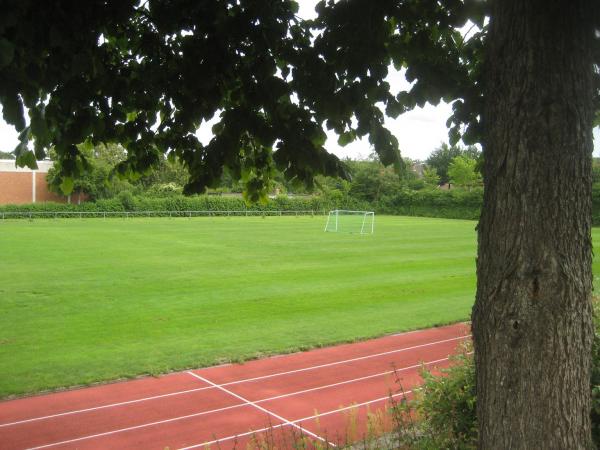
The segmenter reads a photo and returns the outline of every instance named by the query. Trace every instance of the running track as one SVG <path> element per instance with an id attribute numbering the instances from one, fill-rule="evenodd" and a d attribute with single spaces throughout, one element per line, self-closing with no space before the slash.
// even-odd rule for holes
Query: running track
<path id="1" fill-rule="evenodd" d="M 391 392 L 398 397 L 398 380 L 407 394 L 420 383 L 418 371 L 422 363 L 431 368 L 448 366 L 448 357 L 468 336 L 469 330 L 465 323 L 449 326 L 395 335 L 358 343 L 343 345 L 248 362 L 244 364 L 226 365 L 165 375 L 15 400 L 0 402 L 0 449 L 172 449 L 245 449 L 257 440 L 277 441 L 279 449 L 294 436 L 303 436 L 308 440 L 319 440 L 332 445 L 354 438 L 364 428 L 367 412 L 373 413 L 386 407 Z"/>

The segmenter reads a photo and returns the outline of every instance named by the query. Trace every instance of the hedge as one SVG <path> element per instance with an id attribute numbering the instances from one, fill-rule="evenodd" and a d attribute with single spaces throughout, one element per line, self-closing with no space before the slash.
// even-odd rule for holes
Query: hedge
<path id="1" fill-rule="evenodd" d="M 479 218 L 483 197 L 481 188 L 473 191 L 452 190 L 448 191 L 432 190 L 422 190 L 418 191 L 404 190 L 383 198 L 377 202 L 375 209 L 377 213 L 396 215 L 433 217 L 476 220 Z"/>
<path id="2" fill-rule="evenodd" d="M 482 190 L 465 191 L 456 189 L 448 191 L 432 190 L 402 190 L 371 203 L 354 198 L 343 192 L 336 190 L 331 191 L 324 195 L 295 197 L 279 196 L 269 200 L 266 204 L 247 205 L 241 197 L 208 195 L 186 197 L 181 194 L 158 198 L 134 197 L 129 191 L 121 192 L 117 198 L 100 200 L 80 204 L 44 203 L 17 205 L 0 205 L 0 212 L 97 212 L 144 211 L 266 211 L 312 211 L 323 213 L 333 209 L 372 210 L 379 214 L 433 217 L 474 220 L 479 218 L 483 197 Z M 592 219 L 594 225 L 600 225 L 600 186 L 594 186 L 592 193 Z"/>
<path id="3" fill-rule="evenodd" d="M 271 199 L 265 204 L 256 204 L 248 206 L 241 197 L 215 196 L 208 195 L 187 197 L 180 195 L 158 198 L 136 197 L 127 192 L 122 192 L 117 198 L 100 200 L 78 204 L 67 204 L 51 202 L 19 205 L 0 205 L 0 212 L 17 212 L 21 213 L 50 212 L 104 212 L 147 211 L 151 212 L 162 211 L 174 212 L 187 211 L 311 211 L 317 213 L 324 213 L 334 208 L 347 209 L 365 209 L 368 205 L 350 198 L 340 202 L 323 196 L 301 197 L 290 197 L 281 196 Z"/>

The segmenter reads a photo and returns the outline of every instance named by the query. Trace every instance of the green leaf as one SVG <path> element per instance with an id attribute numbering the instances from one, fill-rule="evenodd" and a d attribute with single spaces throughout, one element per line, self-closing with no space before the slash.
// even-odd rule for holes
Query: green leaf
<path id="1" fill-rule="evenodd" d="M 5 67 L 9 65 L 12 61 L 14 56 L 14 45 L 9 41 L 3 38 L 0 38 L 0 69 Z"/>
<path id="2" fill-rule="evenodd" d="M 326 134 L 323 130 L 319 129 L 316 129 L 310 139 L 311 143 L 316 147 L 322 147 L 325 143 L 327 138 Z"/>
<path id="3" fill-rule="evenodd" d="M 396 118 L 401 114 L 404 112 L 404 106 L 399 102 L 394 99 L 393 100 L 389 100 L 386 107 L 386 115 L 395 119 Z"/>
<path id="4" fill-rule="evenodd" d="M 61 182 L 60 184 L 60 188 L 64 195 L 68 195 L 72 193 L 74 186 L 74 181 L 72 177 L 65 177 L 67 176 L 63 177 Z"/>
<path id="5" fill-rule="evenodd" d="M 455 146 L 458 142 L 460 139 L 460 133 L 458 127 L 459 126 L 453 126 L 449 131 L 449 142 L 451 146 Z"/>
<path id="6" fill-rule="evenodd" d="M 0 99 L 2 103 L 3 109 L 3 115 L 5 120 L 10 124 L 14 125 L 17 131 L 22 131 L 25 127 L 25 123 L 23 103 L 18 95 L 16 93 Z"/>
<path id="7" fill-rule="evenodd" d="M 46 153 L 44 147 L 40 145 L 40 144 L 37 140 L 34 144 L 34 153 L 37 161 L 38 160 L 42 160 L 46 157 Z"/>
<path id="8" fill-rule="evenodd" d="M 351 131 L 346 132 L 341 134 L 338 139 L 338 144 L 343 147 L 352 142 L 355 140 L 356 136 L 355 132 L 351 130 Z"/>
<path id="9" fill-rule="evenodd" d="M 213 125 L 211 130 L 214 135 L 218 135 L 222 133 L 225 127 L 225 125 L 222 121 Z"/>
<path id="10" fill-rule="evenodd" d="M 321 15 L 325 12 L 326 8 L 326 4 L 325 0 L 320 0 L 315 7 L 315 11 L 320 15 Z"/>
<path id="11" fill-rule="evenodd" d="M 47 146 L 50 140 L 50 135 L 44 117 L 43 110 L 36 108 L 29 110 L 30 120 L 30 127 L 31 133 L 35 139 L 40 148 Z"/>
<path id="12" fill-rule="evenodd" d="M 27 167 L 33 170 L 38 169 L 37 163 L 35 155 L 32 151 L 27 148 L 26 144 L 22 142 L 23 143 L 18 144 L 14 151 L 16 158 L 16 162 L 17 166 L 22 167 Z"/>
<path id="13" fill-rule="evenodd" d="M 89 138 L 82 143 L 78 145 L 79 150 L 83 153 L 86 154 L 90 154 L 92 153 L 94 149 L 94 145 L 91 139 Z"/>

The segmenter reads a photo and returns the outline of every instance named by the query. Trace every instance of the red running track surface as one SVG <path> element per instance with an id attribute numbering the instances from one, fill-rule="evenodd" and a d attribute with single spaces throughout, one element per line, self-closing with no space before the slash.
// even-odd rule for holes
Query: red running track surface
<path id="1" fill-rule="evenodd" d="M 368 415 L 372 417 L 389 407 L 390 395 L 401 397 L 400 389 L 409 394 L 421 381 L 418 372 L 423 363 L 430 369 L 449 366 L 448 356 L 468 338 L 469 328 L 464 323 L 448 326 L 394 335 L 366 341 L 247 362 L 170 374 L 156 378 L 147 378 L 15 400 L 0 402 L 0 449 L 183 449 L 196 448 L 243 449 L 256 446 L 261 442 L 269 442 L 281 448 L 302 437 L 308 441 L 319 440 L 334 447 L 338 443 L 361 438 Z M 385 426 L 386 419 L 382 417 L 380 426 Z"/>

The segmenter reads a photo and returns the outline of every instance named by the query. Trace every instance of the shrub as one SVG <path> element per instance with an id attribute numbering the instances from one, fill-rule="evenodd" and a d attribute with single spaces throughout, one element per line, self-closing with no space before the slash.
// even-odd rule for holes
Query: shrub
<path id="1" fill-rule="evenodd" d="M 122 202 L 116 198 L 110 199 L 103 199 L 95 201 L 95 205 L 98 211 L 115 212 L 124 211 L 124 207 Z"/>
<path id="2" fill-rule="evenodd" d="M 135 208 L 135 201 L 133 195 L 130 191 L 126 190 L 119 192 L 119 193 L 117 197 L 119 201 L 122 205 L 124 210 L 127 211 L 133 211 Z"/>
<path id="3" fill-rule="evenodd" d="M 471 449 L 476 447 L 477 437 L 475 370 L 473 358 L 466 350 L 453 357 L 453 366 L 447 369 L 442 370 L 442 375 L 435 375 L 426 370 L 421 371 L 424 379 L 423 389 L 417 394 L 412 406 L 417 412 L 421 420 L 422 434 L 418 442 L 417 448 L 440 448 Z M 600 448 L 600 298 L 594 298 L 594 338 L 592 356 L 591 386 L 592 404 L 591 418 L 592 436 L 596 448 Z"/>
<path id="4" fill-rule="evenodd" d="M 169 182 L 171 183 L 167 183 L 152 185 L 146 192 L 147 197 L 168 197 L 182 194 L 182 187 L 173 182 Z"/>
<path id="5" fill-rule="evenodd" d="M 421 442 L 425 448 L 440 448 L 471 449 L 476 447 L 477 436 L 475 374 L 474 360 L 469 352 L 470 347 L 465 347 L 460 353 L 451 358 L 452 366 L 442 370 L 440 375 L 435 375 L 426 369 L 422 371 L 424 382 L 422 388 L 416 395 L 416 410 L 422 420 L 423 434 L 424 438 Z"/>
<path id="6" fill-rule="evenodd" d="M 420 190 L 425 188 L 426 186 L 425 180 L 421 178 L 414 178 L 416 179 L 412 179 L 407 182 L 408 188 L 412 190 Z"/>

